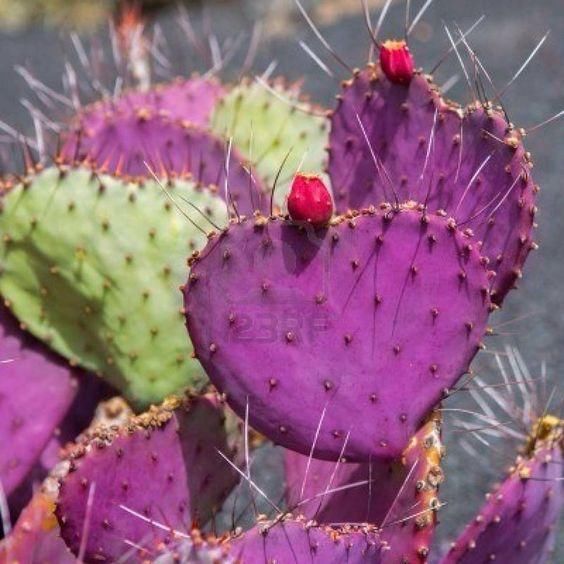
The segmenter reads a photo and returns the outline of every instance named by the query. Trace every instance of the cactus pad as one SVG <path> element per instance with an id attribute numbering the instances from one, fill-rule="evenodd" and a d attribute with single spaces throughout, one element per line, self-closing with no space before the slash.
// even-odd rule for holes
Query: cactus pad
<path id="1" fill-rule="evenodd" d="M 437 89 L 425 76 L 415 75 L 408 85 L 391 83 L 377 67 L 371 66 L 347 83 L 332 118 L 329 169 L 337 210 L 341 212 L 383 202 L 410 201 L 427 204 L 429 210 L 443 209 L 462 226 L 473 231 L 496 276 L 492 283 L 492 298 L 497 304 L 501 302 L 518 277 L 529 251 L 533 247 L 532 230 L 535 212 L 534 199 L 536 188 L 532 182 L 530 157 L 523 147 L 519 131 L 512 128 L 497 109 L 475 103 L 464 110 L 442 99 Z"/>
<path id="2" fill-rule="evenodd" d="M 272 92 L 257 82 L 244 81 L 220 99 L 212 116 L 212 129 L 219 135 L 226 138 L 232 137 L 235 145 L 250 161 L 267 188 L 272 188 L 276 176 L 289 150 L 292 149 L 280 177 L 275 194 L 275 201 L 282 209 L 292 179 L 298 168 L 305 171 L 320 171 L 324 169 L 325 155 L 328 133 L 328 123 L 322 110 L 300 99 L 300 91 L 298 85 L 288 86 L 281 80 L 271 83 Z"/>
<path id="3" fill-rule="evenodd" d="M 242 417 L 248 402 L 251 425 L 277 443 L 307 455 L 322 419 L 315 451 L 316 458 L 337 460 L 342 454 L 352 462 L 397 458 L 443 392 L 465 372 L 480 344 L 490 308 L 487 273 L 469 235 L 463 235 L 445 218 L 408 207 L 400 209 L 368 209 L 355 216 L 337 218 L 328 229 L 302 228 L 283 218 L 256 218 L 232 224 L 226 232 L 210 241 L 204 251 L 194 260 L 185 293 L 186 323 L 199 360 L 234 410 Z"/>
<path id="4" fill-rule="evenodd" d="M 213 396 L 183 399 L 172 398 L 142 415 L 132 418 L 123 428 L 101 426 L 92 430 L 68 452 L 72 470 L 62 479 L 56 512 L 63 537 L 73 552 L 77 554 L 80 546 L 85 520 L 90 519 L 89 532 L 86 544 L 87 560 L 118 559 L 128 550 L 124 540 L 142 544 L 148 535 L 154 541 L 174 538 L 174 530 L 182 532 L 189 530 L 193 523 L 206 522 L 236 482 L 236 476 L 217 451 L 229 455 L 221 408 Z"/>
<path id="5" fill-rule="evenodd" d="M 374 462 L 366 464 L 336 463 L 312 459 L 291 451 L 285 451 L 285 461 L 288 507 L 296 513 L 324 524 L 350 522 L 357 523 L 368 522 L 377 525 L 381 530 L 381 538 L 388 543 L 389 549 L 385 558 L 391 562 L 425 562 L 428 555 L 436 523 L 435 510 L 438 506 L 437 492 L 443 476 L 440 465 L 442 457 L 442 446 L 440 434 L 440 417 L 437 413 L 413 436 L 400 459 L 392 462 Z M 331 493 L 324 493 L 332 490 L 341 490 Z"/>
<path id="6" fill-rule="evenodd" d="M 7 496 L 13 492 L 23 481 L 34 466 L 52 437 L 55 430 L 72 404 L 77 391 L 77 382 L 71 368 L 31 336 L 24 333 L 9 311 L 2 305 L 0 310 L 0 482 Z"/>
<path id="7" fill-rule="evenodd" d="M 80 129 L 69 135 L 62 151 L 62 159 L 69 163 L 86 163 L 100 170 L 127 177 L 142 178 L 151 176 L 147 166 L 164 177 L 180 177 L 193 180 L 199 185 L 211 186 L 221 195 L 228 198 L 229 203 L 235 205 L 239 213 L 250 214 L 261 207 L 261 191 L 251 180 L 236 150 L 229 151 L 225 143 L 205 130 L 145 111 L 141 113 L 109 116 L 104 122 L 104 127 L 91 134 L 86 130 Z M 229 167 L 228 192 L 225 187 L 226 166 Z"/>
<path id="8" fill-rule="evenodd" d="M 540 420 L 524 455 L 518 457 L 505 480 L 492 492 L 486 496 L 487 500 L 476 517 L 466 528 L 453 545 L 449 553 L 441 560 L 441 564 L 470 564 L 494 561 L 515 564 L 543 564 L 552 561 L 551 556 L 554 546 L 559 519 L 564 503 L 564 489 L 562 480 L 564 459 L 562 452 L 562 422 L 551 416 L 545 416 Z"/>
<path id="9" fill-rule="evenodd" d="M 205 379 L 198 364 L 192 358 L 182 322 L 182 300 L 177 288 L 184 278 L 186 255 L 204 245 L 207 238 L 176 210 L 156 182 L 148 181 L 141 185 L 128 183 L 83 169 L 58 170 L 52 167 L 10 190 L 4 197 L 0 225 L 3 239 L 1 257 L 3 273 L 0 279 L 0 291 L 13 305 L 13 310 L 29 330 L 71 361 L 103 375 L 130 398 L 140 403 L 159 401 L 167 394 L 188 385 L 199 386 Z M 170 191 L 196 223 L 207 228 L 206 220 L 180 198 L 188 199 L 217 224 L 226 221 L 226 204 L 206 190 L 196 189 L 191 182 L 178 181 Z"/>

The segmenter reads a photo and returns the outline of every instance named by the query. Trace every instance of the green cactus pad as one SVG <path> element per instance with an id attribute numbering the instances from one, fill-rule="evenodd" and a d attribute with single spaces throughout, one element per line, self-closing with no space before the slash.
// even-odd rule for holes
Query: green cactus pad
<path id="1" fill-rule="evenodd" d="M 50 168 L 15 186 L 4 195 L 0 224 L 1 266 L 0 291 L 16 315 L 32 332 L 74 363 L 101 374 L 139 405 L 157 401 L 166 395 L 186 386 L 197 388 L 205 382 L 205 377 L 197 361 L 192 359 L 183 320 L 181 294 L 177 287 L 186 279 L 186 256 L 204 245 L 206 237 L 179 212 L 156 182 L 147 181 L 142 185 L 127 183 L 115 177 L 96 174 L 87 169 L 63 169 Z M 189 200 L 219 225 L 226 222 L 226 209 L 222 199 L 186 181 L 177 181 L 170 188 L 170 194 L 199 226 L 208 231 L 211 225 L 182 199 Z"/>
<path id="2" fill-rule="evenodd" d="M 307 173 L 321 173 L 325 171 L 325 147 L 328 142 L 328 123 L 323 109 L 302 100 L 298 86 L 288 86 L 281 80 L 274 81 L 267 87 L 259 83 L 246 80 L 232 90 L 219 101 L 212 117 L 212 129 L 216 134 L 233 139 L 234 144 L 250 161 L 268 189 L 272 188 L 275 178 L 289 150 L 292 149 L 280 177 L 275 194 L 275 203 L 283 208 L 291 180 L 298 169 Z"/>

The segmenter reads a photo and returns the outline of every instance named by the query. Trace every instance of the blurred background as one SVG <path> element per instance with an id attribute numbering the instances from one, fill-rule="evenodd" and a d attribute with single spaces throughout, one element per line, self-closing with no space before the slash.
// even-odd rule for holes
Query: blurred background
<path id="1" fill-rule="evenodd" d="M 303 80 L 303 89 L 317 102 L 331 108 L 341 80 L 348 77 L 312 33 L 292 0 L 252 0 L 184 1 L 196 39 L 178 23 L 178 4 L 161 0 L 146 0 L 141 6 L 155 25 L 155 78 L 207 71 L 213 66 L 216 46 L 229 61 L 219 66 L 218 75 L 226 81 L 238 78 L 253 38 L 261 37 L 250 73 L 260 74 L 267 69 L 295 80 Z M 450 47 L 442 23 L 467 29 L 484 14 L 485 18 L 468 39 L 499 90 L 509 81 L 548 30 L 551 34 L 526 69 L 502 97 L 510 119 L 519 126 L 532 127 L 564 110 L 564 8 L 561 0 L 495 0 L 435 0 L 411 36 L 411 47 L 419 66 L 431 69 Z M 562 373 L 564 365 L 564 164 L 562 144 L 563 121 L 557 120 L 534 131 L 525 141 L 533 156 L 535 180 L 541 187 L 538 237 L 540 248 L 529 260 L 520 291 L 512 293 L 501 311 L 491 319 L 498 336 L 488 341 L 488 350 L 480 354 L 473 367 L 491 385 L 502 381 L 495 354 L 510 366 L 513 352 L 518 350 L 533 379 L 545 369 L 550 388 L 559 385 L 549 408 L 562 416 Z M 33 135 L 33 125 L 25 105 L 30 90 L 13 69 L 19 64 L 50 87 L 58 91 L 68 61 L 80 69 L 69 33 L 76 29 L 90 49 L 107 40 L 107 21 L 116 11 L 118 3 L 110 0 L 22 0 L 15 2 L 0 0 L 0 120 L 20 131 Z M 512 460 L 514 444 L 502 437 L 489 437 L 485 443 L 448 414 L 445 437 L 447 446 L 446 481 L 441 498 L 448 503 L 441 511 L 441 525 L 438 543 L 445 543 L 476 512 L 486 492 Z M 331 47 L 352 66 L 362 66 L 367 59 L 369 43 L 360 0 L 303 0 L 306 7 Z M 439 69 L 435 81 L 449 87 L 449 96 L 465 104 L 473 99 L 457 59 L 451 55 Z M 283 488 L 279 455 L 274 447 L 261 450 L 256 468 L 264 467 L 257 480 L 267 484 L 275 499 Z M 380 36 L 395 37 L 404 35 L 405 1 L 393 2 Z M 479 409 L 470 393 L 461 392 L 446 402 L 446 408 Z M 326 73 L 300 45 L 304 40 L 329 69 Z M 368 0 L 374 20 L 384 1 Z M 561 535 L 555 562 L 564 562 L 564 540 Z M 425 2 L 411 1 L 412 16 Z M 472 427 L 477 421 L 457 415 Z M 3 161 L 4 173 L 11 163 L 9 157 Z M 198 41 L 207 48 L 197 50 Z"/>

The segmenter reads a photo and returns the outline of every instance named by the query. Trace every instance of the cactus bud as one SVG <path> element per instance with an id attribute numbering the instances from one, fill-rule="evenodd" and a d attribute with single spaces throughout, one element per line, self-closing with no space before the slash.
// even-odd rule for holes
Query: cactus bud
<path id="1" fill-rule="evenodd" d="M 316 227 L 320 227 L 326 225 L 329 221 L 333 213 L 333 203 L 329 191 L 320 177 L 316 175 L 311 175 L 299 173 L 295 177 L 291 187 L 288 199 L 288 210 L 291 217 L 294 221 L 306 221 Z"/>
<path id="2" fill-rule="evenodd" d="M 408 84 L 413 76 L 414 66 L 414 62 L 408 46 L 405 41 L 388 40 L 383 43 L 380 50 L 380 64 L 383 71 L 386 76 L 392 83 L 403 84 Z"/>

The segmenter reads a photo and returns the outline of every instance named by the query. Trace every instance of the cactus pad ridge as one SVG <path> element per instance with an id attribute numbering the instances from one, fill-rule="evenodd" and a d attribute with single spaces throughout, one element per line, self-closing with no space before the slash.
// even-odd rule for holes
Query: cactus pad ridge
<path id="1" fill-rule="evenodd" d="M 386 562 L 386 544 L 381 541 L 377 528 L 369 525 L 320 526 L 304 520 L 287 518 L 276 521 L 261 521 L 255 527 L 229 542 L 229 554 L 242 562 L 311 562 L 327 564 L 338 564 L 345 562 L 357 564 Z"/>

